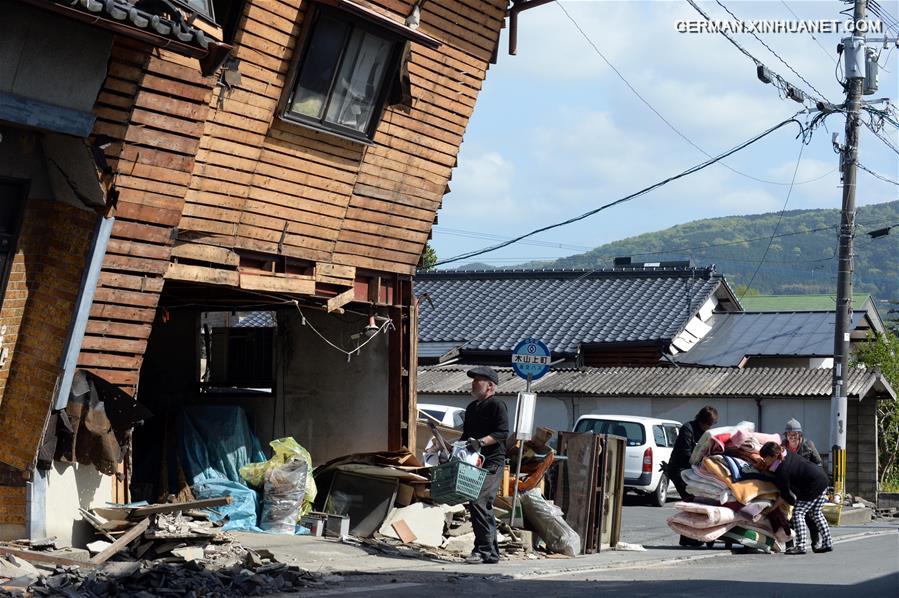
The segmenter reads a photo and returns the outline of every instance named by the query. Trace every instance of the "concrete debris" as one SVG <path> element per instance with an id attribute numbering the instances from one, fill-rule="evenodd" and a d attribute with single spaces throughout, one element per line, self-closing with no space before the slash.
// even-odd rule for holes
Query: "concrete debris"
<path id="1" fill-rule="evenodd" d="M 387 516 L 379 531 L 381 535 L 400 540 L 400 536 L 393 526 L 394 522 L 404 521 L 406 525 L 404 531 L 408 530 L 415 538 L 414 542 L 419 545 L 434 548 L 441 546 L 443 542 L 443 533 L 446 520 L 446 513 L 451 513 L 453 508 L 442 505 L 429 505 L 419 502 L 406 507 L 395 509 Z"/>
<path id="2" fill-rule="evenodd" d="M 447 538 L 442 548 L 446 551 L 453 554 L 460 554 L 467 556 L 473 551 L 475 538 L 473 532 L 448 538 Z"/>

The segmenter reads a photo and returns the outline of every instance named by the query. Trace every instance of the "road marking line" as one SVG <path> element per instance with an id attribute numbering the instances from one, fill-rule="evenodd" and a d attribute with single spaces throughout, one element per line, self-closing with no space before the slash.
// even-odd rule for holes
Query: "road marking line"
<path id="1" fill-rule="evenodd" d="M 556 572 L 547 572 L 535 571 L 513 575 L 510 579 L 500 580 L 500 583 L 510 581 L 525 579 L 549 578 L 582 573 L 599 573 L 605 571 L 617 571 L 631 569 L 651 567 L 668 567 L 683 563 L 704 560 L 724 556 L 736 556 L 731 551 L 721 550 L 713 553 L 666 558 L 634 562 L 624 562 L 582 567 L 573 567 Z M 834 544 L 844 543 L 898 533 L 897 530 L 879 530 L 877 531 L 865 532 L 839 538 L 834 538 Z"/>

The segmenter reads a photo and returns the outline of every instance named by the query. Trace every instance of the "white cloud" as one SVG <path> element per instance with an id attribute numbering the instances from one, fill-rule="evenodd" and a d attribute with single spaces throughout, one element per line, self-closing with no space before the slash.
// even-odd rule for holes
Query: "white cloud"
<path id="1" fill-rule="evenodd" d="M 453 190 L 440 214 L 440 224 L 472 230 L 481 222 L 502 222 L 500 234 L 509 236 L 568 218 L 657 182 L 705 159 L 637 98 L 593 50 L 558 7 L 550 4 L 520 14 L 519 55 L 507 56 L 504 36 L 498 65 L 491 68 L 451 185 Z M 757 80 L 753 63 L 721 36 L 678 34 L 675 29 L 677 19 L 702 19 L 686 2 L 578 2 L 563 0 L 563 6 L 625 77 L 666 119 L 711 155 L 723 151 L 793 114 L 801 106 L 779 97 L 776 89 Z M 717 165 L 577 224 L 547 233 L 545 238 L 589 246 L 705 217 L 780 211 L 789 186 L 755 181 Z M 840 191 L 835 157 L 830 146 L 830 130 L 842 130 L 841 118 L 833 116 L 805 148 L 797 181 L 817 180 L 794 186 L 788 208 L 838 207 Z M 732 168 L 760 179 L 790 183 L 799 147 L 792 125 L 725 160 Z M 842 94 L 833 77 L 835 51 L 828 58 L 808 35 L 761 35 L 779 55 L 834 101 Z M 863 162 L 877 171 L 896 179 L 895 161 L 883 158 L 891 152 L 871 135 L 863 136 Z M 793 19 L 780 2 L 727 2 L 738 17 Z M 896 187 L 859 172 L 859 204 L 896 198 Z M 801 83 L 777 58 L 749 35 L 737 35 L 738 42 L 788 80 Z M 833 2 L 791 2 L 791 7 L 802 18 L 835 18 L 840 5 Z M 889 73 L 881 73 L 882 90 L 896 89 L 895 64 L 899 56 L 894 52 Z M 703 1 L 700 6 L 718 18 L 727 16 L 716 3 Z M 824 48 L 835 48 L 837 36 L 818 36 Z M 447 256 L 458 251 L 437 248 Z"/>

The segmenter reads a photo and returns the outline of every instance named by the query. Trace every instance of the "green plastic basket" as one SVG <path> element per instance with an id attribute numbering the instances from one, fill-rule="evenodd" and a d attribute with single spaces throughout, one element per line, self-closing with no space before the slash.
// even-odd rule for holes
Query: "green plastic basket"
<path id="1" fill-rule="evenodd" d="M 431 497 L 434 502 L 449 505 L 455 505 L 477 499 L 480 493 L 488 471 L 458 460 L 430 468 L 431 478 Z"/>

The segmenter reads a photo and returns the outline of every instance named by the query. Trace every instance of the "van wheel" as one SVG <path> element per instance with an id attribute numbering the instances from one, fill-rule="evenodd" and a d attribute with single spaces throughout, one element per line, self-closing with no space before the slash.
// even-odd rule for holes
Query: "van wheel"
<path id="1" fill-rule="evenodd" d="M 660 477 L 658 485 L 656 489 L 651 496 L 651 504 L 658 507 L 662 507 L 665 506 L 667 498 L 669 481 L 667 475 L 663 473 Z"/>

